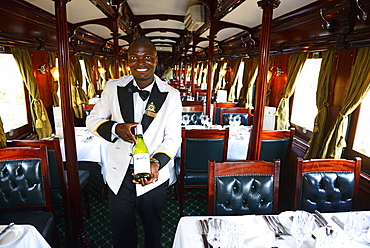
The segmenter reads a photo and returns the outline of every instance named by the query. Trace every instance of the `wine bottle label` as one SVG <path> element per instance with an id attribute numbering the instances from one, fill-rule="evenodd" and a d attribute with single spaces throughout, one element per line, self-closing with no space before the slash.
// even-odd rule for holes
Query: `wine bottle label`
<path id="1" fill-rule="evenodd" d="M 133 155 L 134 173 L 134 174 L 145 173 L 149 173 L 150 175 L 150 157 L 148 153 L 139 153 Z"/>

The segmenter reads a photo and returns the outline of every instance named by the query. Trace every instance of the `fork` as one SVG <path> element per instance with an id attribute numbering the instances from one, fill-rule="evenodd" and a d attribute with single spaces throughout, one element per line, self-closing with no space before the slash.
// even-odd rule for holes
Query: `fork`
<path id="1" fill-rule="evenodd" d="M 278 228 L 269 220 L 267 216 L 262 216 L 265 221 L 267 224 L 269 228 L 269 229 L 273 231 L 275 235 L 275 238 L 280 239 L 284 239 L 279 232 Z"/>
<path id="2" fill-rule="evenodd" d="M 273 216 L 269 216 L 272 221 L 278 229 L 280 234 L 283 235 L 290 235 L 290 232 L 289 234 L 283 225 L 282 225 L 278 218 L 279 217 Z"/>

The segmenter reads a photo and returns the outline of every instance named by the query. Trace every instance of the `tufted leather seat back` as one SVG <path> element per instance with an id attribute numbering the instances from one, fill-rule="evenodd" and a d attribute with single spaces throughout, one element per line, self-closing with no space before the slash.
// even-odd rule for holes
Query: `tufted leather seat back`
<path id="1" fill-rule="evenodd" d="M 7 208 L 19 206 L 28 206 L 32 205 L 34 206 L 45 205 L 45 198 L 43 186 L 41 159 L 34 158 L 36 159 L 26 159 L 4 160 L 0 161 L 0 173 L 1 171 L 0 180 L 0 208 Z"/>
<path id="2" fill-rule="evenodd" d="M 232 215 L 255 214 L 272 214 L 273 190 L 274 185 L 273 182 L 273 175 L 253 175 L 237 175 L 215 176 L 215 194 L 214 198 L 215 206 L 215 215 Z"/>
<path id="3" fill-rule="evenodd" d="M 318 159 L 304 160 L 298 157 L 296 169 L 296 177 L 294 203 L 294 209 L 302 209 L 311 212 L 318 210 L 322 212 L 351 211 L 354 199 L 356 198 L 361 164 L 361 159 L 357 157 L 355 161 L 343 159 Z"/>
<path id="4" fill-rule="evenodd" d="M 278 209 L 278 194 L 280 167 L 280 161 L 268 162 L 260 160 L 247 160 L 243 161 L 237 161 L 217 163 L 214 161 L 209 161 L 209 174 L 208 205 L 208 215 L 232 215 L 255 214 L 266 214 L 277 213 Z"/>
<path id="5" fill-rule="evenodd" d="M 352 207 L 354 187 L 354 172 L 311 172 L 309 173 L 303 173 L 302 178 L 301 208 L 312 213 L 316 209 L 322 212 L 347 211 L 350 211 Z"/>

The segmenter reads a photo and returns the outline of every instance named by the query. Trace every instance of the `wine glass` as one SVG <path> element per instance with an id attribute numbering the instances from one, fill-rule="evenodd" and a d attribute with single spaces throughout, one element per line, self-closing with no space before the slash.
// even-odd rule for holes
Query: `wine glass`
<path id="1" fill-rule="evenodd" d="M 187 114 L 186 114 L 182 116 L 182 123 L 186 126 L 189 124 L 190 120 L 190 116 Z"/>
<path id="2" fill-rule="evenodd" d="M 241 116 L 239 115 L 235 115 L 234 118 L 234 125 L 236 126 L 240 126 L 241 122 Z"/>
<path id="3" fill-rule="evenodd" d="M 311 236 L 312 231 L 314 223 L 314 219 L 312 215 L 309 213 L 305 211 L 297 210 L 299 211 L 295 211 L 291 228 L 290 230 L 292 235 L 295 239 L 297 248 L 300 248 L 303 242 L 303 241 L 308 240 Z"/>
<path id="4" fill-rule="evenodd" d="M 200 116 L 201 122 L 201 123 L 204 127 L 208 122 L 208 115 L 201 114 L 203 115 Z"/>
<path id="5" fill-rule="evenodd" d="M 213 218 L 209 220 L 208 225 L 209 223 L 209 228 L 207 236 L 207 241 L 214 247 L 223 247 L 224 244 L 228 237 L 227 236 L 226 228 L 227 222 L 221 219 L 217 218 Z"/>
<path id="6" fill-rule="evenodd" d="M 362 232 L 362 228 L 365 220 L 364 216 L 362 213 L 354 212 L 349 212 L 346 219 L 344 226 L 344 230 L 345 232 L 348 236 L 351 244 L 353 239 L 356 237 L 360 236 Z"/>
<path id="7" fill-rule="evenodd" d="M 230 115 L 229 120 L 229 124 L 230 126 L 234 126 L 235 124 L 235 117 L 232 115 Z"/>

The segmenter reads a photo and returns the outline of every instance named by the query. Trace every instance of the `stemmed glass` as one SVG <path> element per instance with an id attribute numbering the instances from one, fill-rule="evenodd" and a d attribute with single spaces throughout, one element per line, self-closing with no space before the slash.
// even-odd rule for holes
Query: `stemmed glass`
<path id="1" fill-rule="evenodd" d="M 201 122 L 201 123 L 204 127 L 208 122 L 208 115 L 201 114 L 203 115 L 200 116 Z"/>
<path id="2" fill-rule="evenodd" d="M 362 232 L 362 228 L 365 220 L 364 216 L 362 213 L 354 212 L 349 212 L 346 219 L 344 226 L 344 230 L 347 234 L 349 238 L 351 244 L 353 239 L 356 237 L 360 236 Z"/>
<path id="3" fill-rule="evenodd" d="M 190 120 L 190 116 L 187 114 L 186 114 L 182 116 L 182 123 L 186 126 L 189 124 Z"/>
<path id="4" fill-rule="evenodd" d="M 312 229 L 313 231 L 314 220 L 313 216 L 309 213 L 304 211 L 297 210 L 299 211 L 295 211 L 291 228 L 290 230 L 292 235 L 295 239 L 297 248 L 300 248 L 303 242 L 303 241 L 307 240 L 311 237 Z"/>
<path id="5" fill-rule="evenodd" d="M 240 126 L 241 122 L 241 116 L 239 115 L 235 115 L 234 118 L 234 125 L 236 126 Z"/>
<path id="6" fill-rule="evenodd" d="M 226 228 L 227 222 L 221 219 L 216 218 L 212 218 L 208 223 L 209 223 L 209 228 L 207 236 L 207 240 L 211 246 L 216 247 L 223 247 L 225 242 L 226 240 L 227 242 L 227 235 Z"/>

